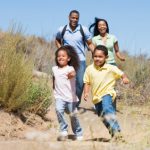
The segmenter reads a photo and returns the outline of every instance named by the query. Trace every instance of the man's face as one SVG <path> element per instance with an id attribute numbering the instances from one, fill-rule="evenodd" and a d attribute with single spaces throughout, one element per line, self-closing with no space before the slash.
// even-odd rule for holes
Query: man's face
<path id="1" fill-rule="evenodd" d="M 69 17 L 70 26 L 75 27 L 78 25 L 79 17 L 80 16 L 76 13 L 71 13 L 71 15 Z"/>

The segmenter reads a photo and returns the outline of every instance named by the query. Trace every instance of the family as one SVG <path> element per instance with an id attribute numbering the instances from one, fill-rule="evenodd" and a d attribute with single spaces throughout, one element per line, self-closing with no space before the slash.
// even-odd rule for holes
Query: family
<path id="1" fill-rule="evenodd" d="M 64 113 L 68 113 L 70 117 L 72 130 L 74 134 L 75 140 L 83 140 L 83 130 L 80 124 L 80 122 L 77 116 L 77 113 L 80 108 L 81 98 L 83 92 L 83 97 L 85 101 L 87 101 L 91 89 L 92 95 L 92 101 L 94 105 L 95 110 L 98 116 L 101 117 L 104 124 L 108 130 L 113 140 L 119 138 L 123 138 L 120 126 L 116 118 L 116 107 L 114 102 L 115 100 L 116 94 L 114 86 L 115 86 L 115 81 L 121 78 L 124 84 L 128 84 L 129 80 L 123 71 L 118 68 L 114 57 L 114 53 L 120 61 L 125 61 L 125 57 L 120 54 L 118 42 L 117 38 L 113 35 L 109 33 L 109 27 L 107 22 L 105 19 L 95 18 L 95 22 L 88 28 L 78 23 L 80 15 L 77 10 L 72 10 L 69 14 L 69 22 L 67 25 L 61 26 L 56 34 L 55 42 L 58 49 L 55 54 L 55 58 L 56 66 L 53 66 L 52 70 L 53 74 L 53 81 L 54 97 L 56 101 L 56 112 L 58 120 L 60 127 L 60 134 L 57 140 L 60 141 L 65 141 L 68 136 L 68 124 L 64 116 Z M 90 51 L 93 59 L 93 63 L 86 68 L 86 59 L 85 55 L 87 47 Z"/>

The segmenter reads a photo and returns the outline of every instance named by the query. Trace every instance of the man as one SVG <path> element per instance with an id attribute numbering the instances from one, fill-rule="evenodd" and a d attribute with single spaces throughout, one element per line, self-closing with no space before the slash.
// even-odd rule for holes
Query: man
<path id="1" fill-rule="evenodd" d="M 82 27 L 79 23 L 78 25 L 79 20 L 79 16 L 80 16 L 79 12 L 76 10 L 72 10 L 69 15 L 69 22 L 66 27 L 65 32 L 64 31 L 65 26 L 60 27 L 56 35 L 56 39 L 55 41 L 57 48 L 59 48 L 63 45 L 70 45 L 74 47 L 79 57 L 80 61 L 80 66 L 78 72 L 77 70 L 76 81 L 76 92 L 79 99 L 79 102 L 77 106 L 78 108 L 81 101 L 81 99 L 83 88 L 83 77 L 85 70 L 86 66 L 85 49 L 85 41 L 86 43 L 86 44 L 92 52 L 94 48 L 92 42 L 91 38 L 92 38 L 90 33 L 87 27 L 83 26 Z M 84 38 L 81 32 L 81 27 L 84 33 Z"/>

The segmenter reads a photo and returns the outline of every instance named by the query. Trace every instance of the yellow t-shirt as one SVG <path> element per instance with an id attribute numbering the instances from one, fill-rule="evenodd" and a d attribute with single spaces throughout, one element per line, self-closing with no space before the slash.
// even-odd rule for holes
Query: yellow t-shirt
<path id="1" fill-rule="evenodd" d="M 108 64 L 104 64 L 104 66 L 102 67 L 96 66 L 93 64 L 91 64 L 91 65 L 87 67 L 85 72 L 83 80 L 84 80 L 84 83 L 89 83 L 87 84 L 91 85 L 93 99 L 93 103 L 95 104 L 101 101 L 101 98 L 105 95 L 110 94 L 114 100 L 115 96 L 116 98 L 116 93 L 114 89 L 115 83 L 117 79 L 122 78 L 120 77 L 124 74 L 123 73 L 120 69 L 113 65 Z"/>

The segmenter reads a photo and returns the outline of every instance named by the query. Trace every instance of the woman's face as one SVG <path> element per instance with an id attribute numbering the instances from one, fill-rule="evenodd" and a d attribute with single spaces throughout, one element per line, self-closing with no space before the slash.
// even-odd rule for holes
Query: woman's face
<path id="1" fill-rule="evenodd" d="M 105 21 L 99 21 L 98 24 L 98 30 L 101 34 L 105 34 L 106 33 L 107 27 Z"/>

